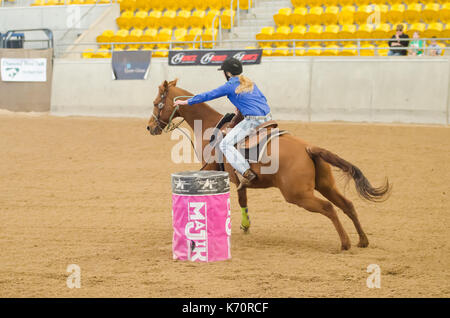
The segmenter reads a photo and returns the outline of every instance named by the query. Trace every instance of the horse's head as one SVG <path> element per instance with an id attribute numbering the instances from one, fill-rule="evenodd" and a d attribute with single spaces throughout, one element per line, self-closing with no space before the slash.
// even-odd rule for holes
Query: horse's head
<path id="1" fill-rule="evenodd" d="M 177 111 L 173 105 L 173 100 L 169 96 L 169 91 L 171 87 L 176 87 L 177 79 L 170 82 L 164 81 L 158 88 L 158 94 L 153 102 L 154 106 L 152 114 L 148 122 L 147 129 L 152 135 L 160 135 L 165 127 L 171 124 L 172 119 L 177 116 Z"/>

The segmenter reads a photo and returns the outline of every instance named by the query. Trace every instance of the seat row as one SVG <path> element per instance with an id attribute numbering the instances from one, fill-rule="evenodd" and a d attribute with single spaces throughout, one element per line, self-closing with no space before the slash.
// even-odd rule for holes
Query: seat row
<path id="1" fill-rule="evenodd" d="M 293 56 L 295 51 L 295 56 L 387 56 L 389 49 L 389 45 L 385 43 L 379 45 L 365 44 L 361 45 L 359 51 L 357 46 L 353 44 L 343 45 L 345 46 L 339 46 L 335 44 L 331 44 L 324 47 L 317 45 L 313 45 L 306 48 L 302 47 L 295 48 L 283 47 L 274 48 L 268 47 L 262 47 L 264 56 Z M 445 49 L 445 45 L 441 43 L 437 44 L 442 47 L 441 54 L 443 56 Z"/>
<path id="2" fill-rule="evenodd" d="M 212 23 L 214 22 L 216 29 L 219 25 L 219 20 L 223 29 L 231 29 L 231 21 L 235 16 L 235 12 L 228 9 L 220 11 L 221 10 L 210 9 L 206 14 L 206 10 L 196 10 L 192 12 L 185 10 L 180 10 L 178 13 L 173 10 L 167 10 L 163 13 L 162 11 L 156 10 L 149 12 L 144 10 L 140 10 L 135 13 L 129 10 L 123 12 L 116 20 L 118 27 L 124 29 L 138 28 L 142 29 L 147 28 L 171 28 L 180 27 L 185 28 L 194 27 L 199 28 L 208 27 L 212 27 Z"/>
<path id="3" fill-rule="evenodd" d="M 335 40 L 344 39 L 388 39 L 395 33 L 395 29 L 389 24 L 384 23 L 376 25 L 368 24 L 357 25 L 353 24 L 337 25 L 329 25 L 325 27 L 321 25 L 311 25 L 308 27 L 304 25 L 296 26 L 292 28 L 284 26 L 276 28 L 270 27 L 266 27 L 262 28 L 261 32 L 256 35 L 256 38 L 261 45 L 268 45 L 273 44 L 276 46 L 283 46 L 288 44 L 289 40 L 300 40 L 323 39 Z M 422 38 L 429 38 L 433 37 L 442 38 L 450 38 L 450 23 L 445 26 L 441 23 L 437 22 L 426 25 L 423 23 L 415 23 L 408 25 L 404 25 L 404 29 L 411 38 L 414 32 L 418 32 Z"/>
<path id="4" fill-rule="evenodd" d="M 190 11 L 194 9 L 204 10 L 209 9 L 219 10 L 226 9 L 231 9 L 230 0 L 120 0 L 120 6 L 121 10 L 129 10 L 133 11 L 138 10 L 145 10 L 147 11 L 152 9 L 162 11 L 165 9 L 170 10 L 185 10 Z M 251 0 L 240 0 L 239 5 L 240 9 L 247 10 L 251 6 L 252 2 Z M 237 1 L 235 0 L 233 3 L 233 9 L 236 10 L 237 8 Z"/>
<path id="5" fill-rule="evenodd" d="M 430 23 L 440 21 L 446 24 L 450 19 L 450 2 L 441 5 L 436 3 L 429 3 L 425 5 L 416 2 L 407 5 L 401 4 L 395 4 L 390 6 L 384 5 L 361 5 L 357 7 L 350 5 L 342 7 L 334 6 L 327 6 L 325 9 L 320 6 L 316 6 L 309 9 L 305 7 L 298 7 L 294 9 L 288 8 L 282 8 L 273 16 L 276 25 L 281 26 L 307 24 L 349 24 L 354 23 L 363 24 L 370 20 L 373 23 L 384 23 L 388 22 L 396 24 L 406 21 L 410 23 L 421 22 Z"/>
<path id="6" fill-rule="evenodd" d="M 443 4 L 449 1 L 447 0 L 291 0 L 293 7 L 302 7 L 307 6 L 311 7 L 318 6 L 334 6 L 338 5 L 342 6 L 353 5 L 358 5 L 356 6 L 372 4 L 374 5 L 387 4 L 391 5 L 403 3 L 408 4 L 419 2 L 426 3 L 438 3 Z"/>
<path id="7" fill-rule="evenodd" d="M 157 29 L 148 29 L 144 30 L 140 29 L 134 29 L 130 31 L 123 29 L 117 31 L 115 34 L 113 30 L 107 30 L 97 37 L 97 42 L 100 48 L 109 49 L 113 43 L 115 48 L 119 48 L 124 49 L 128 47 L 130 49 L 138 49 L 142 48 L 149 49 L 153 49 L 156 47 L 162 49 L 169 49 L 171 42 L 173 47 L 199 48 L 200 44 L 204 48 L 213 48 L 214 45 L 218 37 L 218 30 L 209 28 L 210 29 L 194 28 L 189 29 L 183 28 L 178 28 L 173 31 L 172 29 L 164 28 L 158 32 Z M 143 44 L 148 42 L 164 42 L 157 44 Z M 128 44 L 114 44 L 116 43 L 130 43 Z M 184 43 L 187 42 L 194 42 L 194 41 L 199 43 Z"/>

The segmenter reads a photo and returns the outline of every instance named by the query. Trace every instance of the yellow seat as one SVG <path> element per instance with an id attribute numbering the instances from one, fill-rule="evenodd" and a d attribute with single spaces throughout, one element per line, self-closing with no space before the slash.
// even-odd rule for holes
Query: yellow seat
<path id="1" fill-rule="evenodd" d="M 203 43 L 203 47 L 205 48 L 212 49 L 216 44 L 217 39 L 218 35 L 218 30 L 216 29 L 206 28 L 202 36 L 202 40 L 205 41 L 213 41 L 210 43 Z"/>
<path id="2" fill-rule="evenodd" d="M 62 5 L 63 3 L 62 1 L 62 4 L 60 0 L 46 0 L 48 1 L 44 4 L 47 6 L 51 6 Z"/>
<path id="3" fill-rule="evenodd" d="M 329 44 L 331 45 L 328 45 L 321 51 L 320 55 L 323 56 L 337 56 L 339 53 L 340 47 L 334 44 Z"/>
<path id="4" fill-rule="evenodd" d="M 141 10 L 137 12 L 134 17 L 131 18 L 131 25 L 135 28 L 140 29 L 144 29 L 146 26 L 146 19 L 148 15 L 147 11 Z"/>
<path id="5" fill-rule="evenodd" d="M 177 11 L 178 7 L 179 9 L 179 4 L 181 4 L 182 0 L 164 0 L 164 5 L 165 9 L 166 9 L 170 11 Z"/>
<path id="6" fill-rule="evenodd" d="M 431 23 L 437 21 L 438 21 L 439 17 L 440 8 L 439 4 L 435 3 L 427 3 L 424 8 L 421 15 L 423 20 L 427 23 Z M 445 20 L 450 22 L 450 17 L 449 15 L 449 20 Z M 450 8 L 450 4 L 449 2 L 449 6 Z"/>
<path id="7" fill-rule="evenodd" d="M 156 37 L 156 41 L 159 42 L 168 42 L 166 43 L 159 43 L 156 45 L 160 48 L 169 48 L 169 42 L 171 41 L 173 32 L 171 28 L 163 28 L 161 29 L 160 29 Z"/>
<path id="8" fill-rule="evenodd" d="M 297 25 L 304 25 L 306 21 L 306 15 L 308 12 L 307 8 L 305 7 L 296 7 L 289 17 L 290 25 L 296 26 Z"/>
<path id="9" fill-rule="evenodd" d="M 325 25 L 334 25 L 338 23 L 339 17 L 339 7 L 335 6 L 327 6 L 323 14 L 321 16 L 321 23 Z"/>
<path id="10" fill-rule="evenodd" d="M 323 26 L 321 25 L 310 25 L 308 30 L 305 34 L 304 38 L 310 40 L 312 40 L 321 39 L 321 35 L 323 31 Z M 318 45 L 318 41 L 308 41 L 308 42 L 310 46 L 317 45 Z"/>
<path id="11" fill-rule="evenodd" d="M 339 15 L 339 22 L 341 25 L 352 24 L 354 23 L 354 19 L 355 13 L 356 11 L 355 6 L 351 5 L 345 5 L 347 6 L 343 6 Z"/>
<path id="12" fill-rule="evenodd" d="M 354 39 L 355 37 L 356 29 L 356 25 L 352 24 L 346 24 L 342 26 L 342 28 L 338 34 L 339 38 L 346 39 Z"/>
<path id="13" fill-rule="evenodd" d="M 116 20 L 116 22 L 119 28 L 122 29 L 130 29 L 132 26 L 132 19 L 134 16 L 133 12 L 128 10 L 126 11 L 124 11 Z"/>
<path id="14" fill-rule="evenodd" d="M 337 6 L 339 5 L 339 1 L 337 0 L 324 0 L 322 1 L 324 6 L 326 7 L 331 6 Z"/>
<path id="15" fill-rule="evenodd" d="M 141 38 L 142 42 L 156 42 L 157 30 L 158 29 L 153 28 L 149 28 L 145 30 Z M 156 45 L 154 44 L 145 44 L 143 45 L 144 49 L 148 49 L 151 50 Z"/>
<path id="16" fill-rule="evenodd" d="M 97 36 L 96 40 L 100 47 L 101 48 L 109 49 L 110 48 L 110 44 L 114 35 L 114 31 L 112 30 L 105 30 L 101 35 Z"/>
<path id="17" fill-rule="evenodd" d="M 310 46 L 307 50 L 305 54 L 307 56 L 320 56 L 322 53 L 322 47 L 318 45 L 314 45 L 316 46 Z"/>
<path id="18" fill-rule="evenodd" d="M 111 58 L 111 52 L 109 50 L 105 49 L 99 49 L 99 50 L 92 54 L 91 58 Z"/>
<path id="19" fill-rule="evenodd" d="M 208 12 L 208 13 L 205 18 L 205 26 L 213 27 L 212 26 L 213 20 L 214 22 L 214 28 L 218 28 L 219 24 L 219 18 L 216 16 L 220 16 L 221 14 L 219 10 L 211 9 Z"/>
<path id="20" fill-rule="evenodd" d="M 192 3 L 194 8 L 196 8 L 196 10 L 206 11 L 209 6 L 209 2 L 208 1 L 200 0 L 191 0 L 190 2 Z"/>
<path id="21" fill-rule="evenodd" d="M 292 5 L 296 8 L 299 7 L 303 7 L 307 5 L 307 1 L 305 0 L 291 0 Z"/>
<path id="22" fill-rule="evenodd" d="M 36 0 L 30 5 L 33 6 L 44 6 L 45 4 L 45 0 Z"/>
<path id="23" fill-rule="evenodd" d="M 187 34 L 187 29 L 185 28 L 177 28 L 174 32 L 175 44 L 174 42 L 175 47 L 182 46 L 186 45 L 182 42 L 185 41 L 185 38 Z"/>
<path id="24" fill-rule="evenodd" d="M 197 43 L 188 43 L 188 47 L 192 49 L 195 48 L 199 48 L 199 44 L 202 39 L 202 34 L 203 30 L 200 28 L 191 28 L 188 33 L 185 37 L 185 41 L 189 41 L 191 42 L 195 41 Z"/>
<path id="25" fill-rule="evenodd" d="M 241 0 L 239 3 L 239 8 L 242 10 L 249 10 L 252 5 L 252 0 L 248 1 L 250 0 Z"/>
<path id="26" fill-rule="evenodd" d="M 286 26 L 290 25 L 290 15 L 292 11 L 292 9 L 290 8 L 283 8 L 279 9 L 278 13 L 273 16 L 275 23 L 278 26 Z"/>
<path id="27" fill-rule="evenodd" d="M 259 33 L 257 35 L 256 33 L 256 38 L 258 41 L 260 46 L 272 46 L 272 42 L 265 42 L 261 40 L 271 40 L 272 38 L 272 36 L 275 31 L 273 27 L 263 27 Z"/>
<path id="28" fill-rule="evenodd" d="M 234 18 L 235 16 L 235 12 L 234 10 L 232 11 L 228 9 L 224 10 L 223 10 L 221 17 L 221 21 L 222 27 L 224 29 L 231 29 L 232 23 L 231 19 L 232 20 L 233 18 L 233 25 L 235 22 Z"/>
<path id="29" fill-rule="evenodd" d="M 342 49 L 339 53 L 340 56 L 354 56 L 358 55 L 357 49 L 356 45 L 350 44 L 346 45 L 344 45 Z"/>
<path id="30" fill-rule="evenodd" d="M 146 0 L 136 0 L 135 4 L 135 8 L 138 8 L 136 9 L 144 11 L 148 12 L 151 9 L 153 8 L 152 3 L 150 1 Z M 122 1 L 123 3 L 123 0 Z"/>
<path id="31" fill-rule="evenodd" d="M 352 0 L 338 0 L 338 4 L 342 7 L 349 6 L 353 5 L 354 1 Z"/>
<path id="32" fill-rule="evenodd" d="M 206 14 L 204 10 L 200 10 L 196 9 L 192 14 L 188 22 L 189 22 L 190 26 L 196 28 L 203 28 L 205 25 L 206 19 L 205 21 L 206 15 Z"/>
<path id="33" fill-rule="evenodd" d="M 406 33 L 411 37 L 413 36 L 414 32 L 418 32 L 423 38 L 423 32 L 425 31 L 426 27 L 427 26 L 423 23 L 414 23 L 410 25 Z"/>
<path id="34" fill-rule="evenodd" d="M 134 11 L 136 7 L 136 1 L 134 0 L 122 0 L 122 2 L 120 2 L 120 10 L 123 11 Z"/>
<path id="35" fill-rule="evenodd" d="M 376 51 L 378 56 L 387 56 L 390 48 L 388 44 L 381 44 L 377 46 Z"/>
<path id="36" fill-rule="evenodd" d="M 375 11 L 376 9 L 377 8 L 371 5 L 360 5 L 356 11 L 354 15 L 354 19 L 355 23 L 360 24 L 364 24 L 368 23 L 368 17 L 372 15 L 377 13 Z"/>
<path id="37" fill-rule="evenodd" d="M 291 40 L 299 40 L 304 39 L 304 36 L 307 30 L 306 26 L 302 25 L 296 25 L 296 27 L 295 25 L 290 33 L 289 32 L 288 38 Z M 292 43 L 293 45 L 297 47 L 300 46 L 304 46 L 304 42 L 300 41 L 301 42 L 296 42 L 295 45 Z"/>
<path id="38" fill-rule="evenodd" d="M 450 17 L 450 2 L 448 2 L 444 4 L 443 3 L 442 7 L 439 12 L 439 19 L 440 21 L 449 25 Z"/>
<path id="39" fill-rule="evenodd" d="M 143 31 L 142 29 L 133 29 L 130 33 L 126 38 L 126 42 L 130 42 L 135 43 L 137 44 L 129 44 L 128 46 L 130 50 L 136 50 L 140 49 L 141 45 L 142 44 L 138 43 L 142 41 Z"/>
<path id="40" fill-rule="evenodd" d="M 272 35 L 272 40 L 287 40 L 291 31 L 289 26 L 279 26 L 276 30 Z M 278 41 L 273 43 L 276 46 L 288 46 L 288 42 L 286 41 Z"/>
<path id="41" fill-rule="evenodd" d="M 115 44 L 117 43 L 126 42 L 126 39 L 129 33 L 129 31 L 125 29 L 121 29 L 117 31 L 117 32 L 112 38 L 112 43 L 114 44 L 114 48 L 123 48 L 127 45 L 125 44 Z"/>
<path id="42" fill-rule="evenodd" d="M 436 22 L 435 23 L 431 23 L 427 25 L 429 26 L 422 32 L 422 37 L 425 38 L 430 38 L 435 37 L 439 38 L 442 37 L 442 33 L 444 29 L 444 25 L 442 23 Z"/>
<path id="43" fill-rule="evenodd" d="M 83 51 L 81 55 L 82 55 L 82 58 L 92 58 L 93 54 L 94 54 L 94 50 L 92 49 L 87 49 Z"/>
<path id="44" fill-rule="evenodd" d="M 189 27 L 189 20 L 191 16 L 191 12 L 187 10 L 180 10 L 177 15 L 175 19 L 175 26 L 178 28 L 185 28 Z"/>
<path id="45" fill-rule="evenodd" d="M 364 43 L 371 40 L 373 29 L 374 28 L 372 24 L 361 24 L 363 25 L 359 25 L 357 30 L 355 33 L 355 38 L 363 40 L 365 39 L 367 41 L 361 41 Z"/>
<path id="46" fill-rule="evenodd" d="M 381 23 L 381 24 L 376 25 L 374 30 L 372 32 L 372 38 L 375 39 L 386 39 L 390 38 L 392 32 L 392 28 L 390 24 L 385 23 Z M 380 44 L 384 43 L 386 41 L 375 41 L 375 43 Z"/>
<path id="47" fill-rule="evenodd" d="M 291 56 L 292 54 L 289 47 L 287 46 L 280 46 L 278 47 L 272 51 L 272 56 Z"/>
<path id="48" fill-rule="evenodd" d="M 306 14 L 305 19 L 306 23 L 310 25 L 314 25 L 322 23 L 321 22 L 321 16 L 323 13 L 323 8 L 319 6 L 314 6 L 316 7 L 311 7 L 308 13 Z"/>
<path id="49" fill-rule="evenodd" d="M 375 46 L 371 44 L 363 44 L 362 46 L 361 44 L 360 55 L 361 56 L 374 56 L 375 54 Z"/>
<path id="50" fill-rule="evenodd" d="M 390 23 L 395 24 L 402 23 L 404 19 L 405 10 L 405 6 L 402 4 L 393 4 L 387 14 L 387 19 Z"/>
<path id="51" fill-rule="evenodd" d="M 421 18 L 422 10 L 422 5 L 418 3 L 410 3 L 412 4 L 408 4 L 404 14 L 404 19 L 409 23 L 413 23 L 420 22 Z"/>
<path id="52" fill-rule="evenodd" d="M 145 21 L 146 26 L 149 28 L 157 28 L 161 27 L 161 23 L 160 20 L 162 16 L 162 12 L 158 10 L 152 10 L 148 15 Z"/>
<path id="53" fill-rule="evenodd" d="M 267 47 L 267 46 L 265 47 L 261 47 L 263 51 L 262 54 L 263 52 L 263 56 L 271 56 L 272 54 L 273 49 L 271 47 Z"/>
<path id="54" fill-rule="evenodd" d="M 196 9 L 195 3 L 191 0 L 175 0 L 175 4 L 176 3 L 178 8 L 182 10 L 185 10 L 191 12 L 195 7 Z"/>
<path id="55" fill-rule="evenodd" d="M 307 0 L 306 3 L 310 8 L 312 7 L 321 6 L 323 2 L 322 0 Z"/>
<path id="56" fill-rule="evenodd" d="M 157 47 L 153 50 L 152 57 L 162 58 L 168 56 L 168 49 L 165 47 Z"/>
<path id="57" fill-rule="evenodd" d="M 230 1 L 214 0 L 209 0 L 208 3 L 209 8 L 213 10 L 221 10 L 224 8 L 230 8 Z M 236 9 L 237 3 L 235 0 L 233 4 L 234 5 L 233 9 Z"/>
<path id="58" fill-rule="evenodd" d="M 321 38 L 324 39 L 337 39 L 340 28 L 338 25 L 334 24 L 330 25 L 327 25 L 321 35 Z M 334 41 L 324 43 L 328 46 L 333 45 L 334 45 L 337 43 Z"/>
<path id="59" fill-rule="evenodd" d="M 163 28 L 169 28 L 171 29 L 175 27 L 175 25 L 176 11 L 172 10 L 166 10 L 163 14 L 160 20 L 161 26 Z"/>

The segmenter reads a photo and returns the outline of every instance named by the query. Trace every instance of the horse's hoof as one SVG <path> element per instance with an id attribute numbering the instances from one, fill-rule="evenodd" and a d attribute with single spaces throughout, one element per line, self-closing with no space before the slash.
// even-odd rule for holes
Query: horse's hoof
<path id="1" fill-rule="evenodd" d="M 347 244 L 342 244 L 341 246 L 341 250 L 349 250 L 351 246 L 351 244 L 349 243 L 345 243 Z"/>
<path id="2" fill-rule="evenodd" d="M 240 229 L 243 230 L 244 233 L 249 233 L 250 226 L 246 226 L 240 225 Z"/>
<path id="3" fill-rule="evenodd" d="M 357 245 L 357 247 L 362 248 L 367 248 L 369 244 L 368 240 L 361 240 Z"/>

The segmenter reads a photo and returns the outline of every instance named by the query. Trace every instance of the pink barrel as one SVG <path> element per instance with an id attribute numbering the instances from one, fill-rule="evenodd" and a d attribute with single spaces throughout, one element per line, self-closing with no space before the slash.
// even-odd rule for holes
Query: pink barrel
<path id="1" fill-rule="evenodd" d="M 172 203 L 173 235 L 173 258 L 179 260 L 187 260 L 201 262 L 209 262 L 230 259 L 231 214 L 229 189 L 230 189 L 228 172 L 219 171 L 188 171 L 172 174 Z"/>

